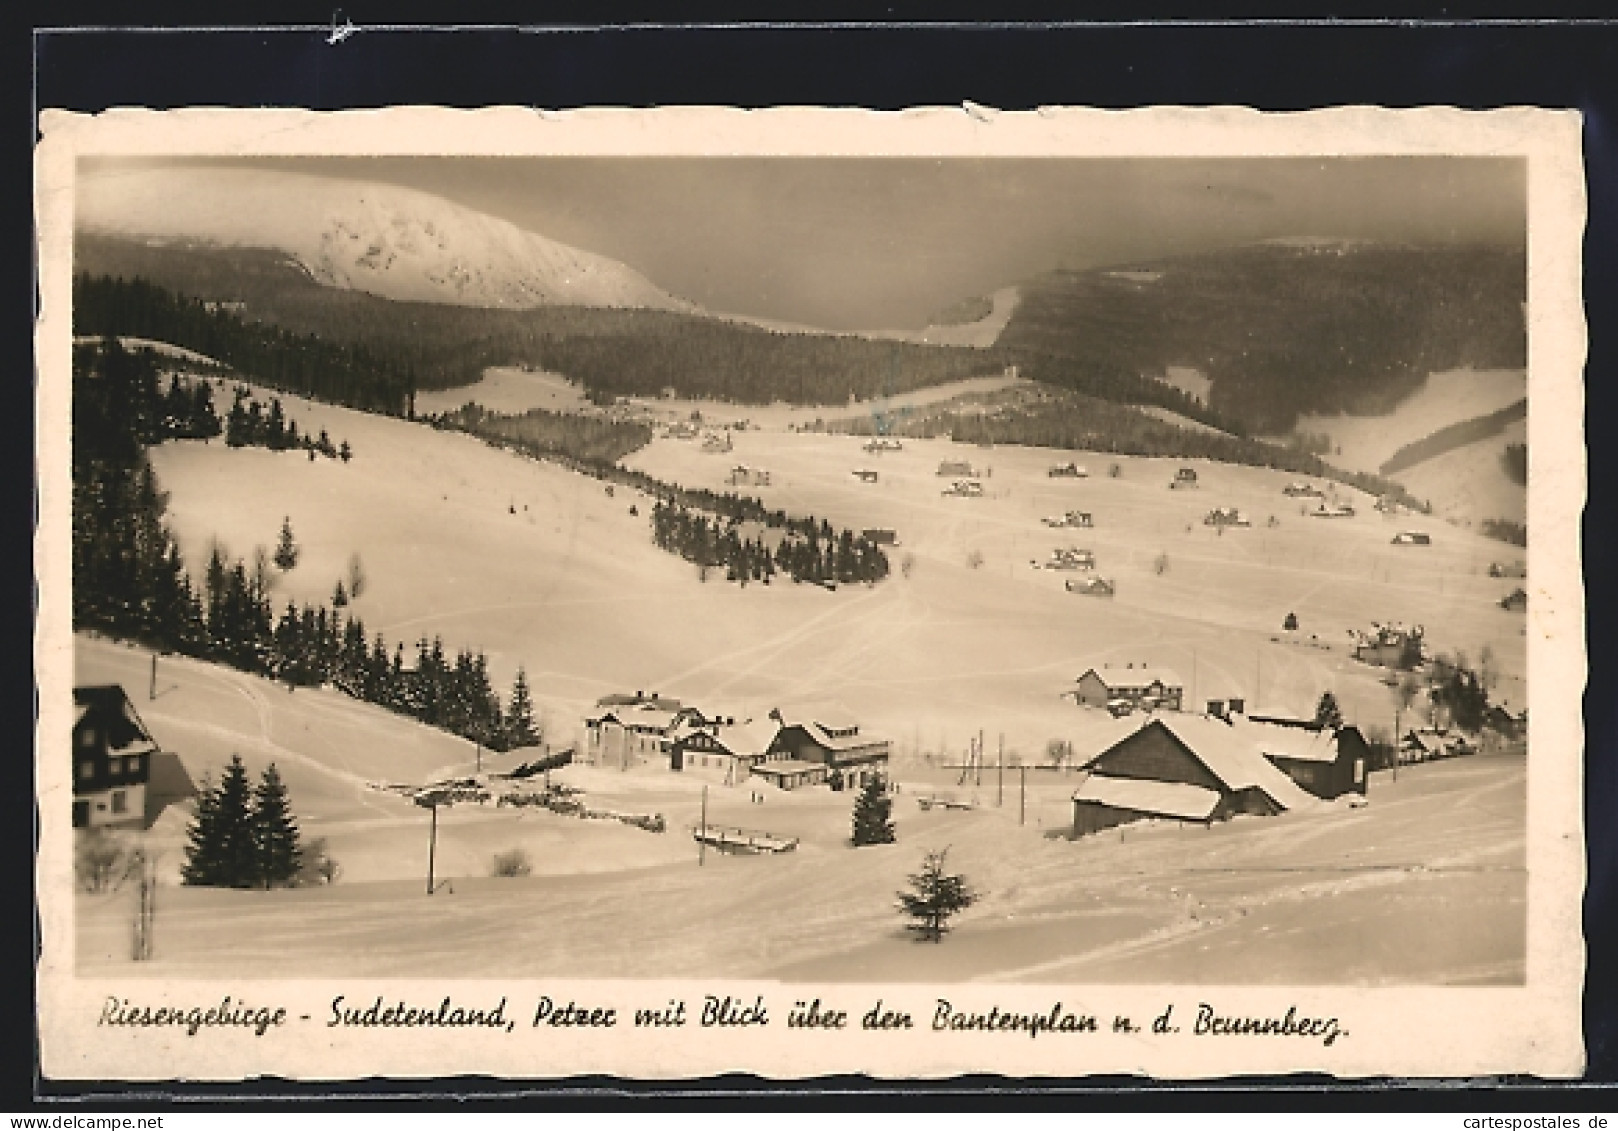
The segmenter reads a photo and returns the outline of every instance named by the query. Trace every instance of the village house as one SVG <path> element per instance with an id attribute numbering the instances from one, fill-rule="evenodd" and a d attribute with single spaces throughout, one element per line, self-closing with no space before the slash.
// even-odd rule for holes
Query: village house
<path id="1" fill-rule="evenodd" d="M 1193 468 L 1183 467 L 1176 471 L 1174 478 L 1169 485 L 1171 489 L 1193 488 L 1198 486 L 1198 478 L 1197 473 Z"/>
<path id="2" fill-rule="evenodd" d="M 1207 824 L 1239 815 L 1273 816 L 1285 811 L 1311 808 L 1319 802 L 1267 760 L 1250 739 L 1224 720 L 1191 715 L 1157 716 L 1113 742 L 1083 764 L 1090 774 L 1073 795 L 1073 834 L 1080 837 L 1142 819 L 1166 819 Z"/>
<path id="3" fill-rule="evenodd" d="M 1100 669 L 1091 668 L 1078 677 L 1075 688 L 1070 692 L 1079 705 L 1106 708 L 1119 704 L 1125 704 L 1135 709 L 1158 709 L 1181 711 L 1185 685 L 1178 674 L 1167 668 L 1128 664 L 1122 667 L 1107 665 Z"/>
<path id="4" fill-rule="evenodd" d="M 1081 579 L 1069 579 L 1065 581 L 1064 587 L 1067 592 L 1083 595 L 1110 598 L 1116 595 L 1116 583 L 1110 579 L 1099 577 L 1089 577 Z"/>
<path id="5" fill-rule="evenodd" d="M 943 477 L 975 477 L 977 473 L 969 462 L 946 460 L 939 463 L 936 475 Z"/>
<path id="6" fill-rule="evenodd" d="M 1405 531 L 1395 534 L 1390 543 L 1394 545 L 1405 545 L 1426 546 L 1431 545 L 1431 538 L 1427 533 L 1418 531 Z"/>
<path id="7" fill-rule="evenodd" d="M 1371 632 L 1355 632 L 1354 658 L 1365 663 L 1402 669 L 1410 669 L 1420 665 L 1423 658 L 1424 629 L 1421 625 L 1377 624 Z"/>
<path id="8" fill-rule="evenodd" d="M 861 734 L 860 725 L 837 707 L 775 709 L 769 717 L 780 725 L 768 748 L 765 761 L 753 767 L 753 773 L 785 788 L 829 779 L 835 772 L 849 787 L 862 787 L 870 778 L 887 774 L 891 742 Z"/>
<path id="9" fill-rule="evenodd" d="M 161 751 L 120 685 L 82 686 L 74 688 L 75 719 L 72 736 L 73 778 L 72 826 L 78 829 L 113 827 L 149 828 L 167 805 L 195 795 L 195 787 L 178 756 Z"/>
<path id="10" fill-rule="evenodd" d="M 727 786 L 740 785 L 762 764 L 771 758 L 770 749 L 780 725 L 774 719 L 741 722 L 727 721 L 704 727 L 694 727 L 671 743 L 671 769 L 676 772 L 694 771 L 717 777 Z"/>
<path id="11" fill-rule="evenodd" d="M 1454 728 L 1428 727 L 1409 730 L 1399 744 L 1396 756 L 1400 764 L 1416 763 L 1478 753 L 1478 741 L 1464 732 Z"/>
<path id="12" fill-rule="evenodd" d="M 1237 717 L 1232 721 L 1237 733 L 1250 740 L 1266 758 L 1304 790 L 1318 798 L 1330 800 L 1349 792 L 1365 794 L 1370 760 L 1370 748 L 1358 728 L 1349 725 L 1334 729 L 1322 727 L 1305 728 L 1282 726 Z"/>
<path id="13" fill-rule="evenodd" d="M 732 468 L 727 481 L 730 486 L 768 486 L 772 483 L 770 471 L 743 464 L 739 464 Z"/>
<path id="14" fill-rule="evenodd" d="M 686 707 L 679 701 L 637 691 L 633 695 L 617 694 L 607 696 L 598 701 L 598 711 L 585 719 L 586 737 L 582 761 L 626 767 L 643 757 L 660 759 L 667 756 L 680 724 L 693 718 L 694 709 Z"/>

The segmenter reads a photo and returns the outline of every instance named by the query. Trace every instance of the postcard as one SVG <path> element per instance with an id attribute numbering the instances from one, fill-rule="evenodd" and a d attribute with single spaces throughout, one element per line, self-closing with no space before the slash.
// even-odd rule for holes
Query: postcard
<path id="1" fill-rule="evenodd" d="M 1138 1075 L 1187 1080 L 1321 1071 L 1338 1077 L 1578 1076 L 1582 1069 L 1583 322 L 1580 121 L 1572 111 L 1343 108 L 1281 115 L 1234 107 L 1006 112 L 970 105 L 891 113 L 822 109 L 45 112 L 35 163 L 42 314 L 38 324 L 38 1023 L 46 1078 L 113 1081 L 615 1075 L 626 1079 Z"/>

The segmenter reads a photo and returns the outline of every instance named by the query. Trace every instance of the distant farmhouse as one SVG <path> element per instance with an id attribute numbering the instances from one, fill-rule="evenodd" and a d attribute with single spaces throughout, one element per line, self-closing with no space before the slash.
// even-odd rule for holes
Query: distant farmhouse
<path id="1" fill-rule="evenodd" d="M 602 765 L 627 767 L 642 761 L 666 765 L 671 771 L 708 773 L 727 785 L 738 785 L 753 776 L 786 789 L 835 781 L 855 787 L 886 771 L 890 755 L 890 741 L 862 734 L 860 725 L 838 707 L 772 709 L 765 718 L 755 719 L 638 693 L 633 696 L 610 696 L 600 702 L 597 712 L 586 720 L 588 760 Z"/>
<path id="2" fill-rule="evenodd" d="M 727 483 L 732 486 L 769 486 L 771 482 L 771 473 L 767 470 L 753 467 L 743 464 L 739 464 L 732 468 Z"/>
<path id="3" fill-rule="evenodd" d="M 867 528 L 862 531 L 862 537 L 874 545 L 898 545 L 898 539 L 896 531 L 890 528 Z"/>
<path id="4" fill-rule="evenodd" d="M 1081 466 L 1070 462 L 1065 464 L 1054 465 L 1048 469 L 1048 476 L 1054 478 L 1082 478 L 1088 476 L 1088 470 Z"/>
<path id="5" fill-rule="evenodd" d="M 1375 624 L 1371 632 L 1355 631 L 1354 658 L 1365 663 L 1402 669 L 1419 667 L 1424 657 L 1424 631 L 1421 625 L 1407 626 L 1399 624 Z"/>
<path id="6" fill-rule="evenodd" d="M 1101 669 L 1091 668 L 1078 677 L 1075 688 L 1070 692 L 1079 705 L 1105 708 L 1156 709 L 1181 711 L 1185 685 L 1178 674 L 1168 668 L 1128 665 L 1123 667 L 1105 666 Z"/>
<path id="7" fill-rule="evenodd" d="M 1064 587 L 1067 592 L 1083 595 L 1110 598 L 1116 595 L 1116 582 L 1110 579 L 1099 577 L 1089 577 L 1081 579 L 1069 579 L 1064 583 Z"/>
<path id="8" fill-rule="evenodd" d="M 1177 489 L 1194 488 L 1198 486 L 1198 478 L 1197 473 L 1193 468 L 1183 467 L 1176 471 L 1174 478 L 1169 485 L 1171 489 Z"/>
<path id="9" fill-rule="evenodd" d="M 1499 606 L 1508 611 L 1525 611 L 1528 603 L 1528 594 L 1522 587 L 1518 587 L 1498 602 Z"/>
<path id="10" fill-rule="evenodd" d="M 1082 836 L 1144 819 L 1168 819 L 1208 824 L 1242 814 L 1268 815 L 1315 806 L 1318 801 L 1273 764 L 1232 723 L 1195 715 L 1157 716 L 1086 761 L 1090 775 L 1072 796 L 1074 836 Z"/>
<path id="11" fill-rule="evenodd" d="M 974 477 L 978 474 L 971 464 L 965 461 L 946 460 L 939 463 L 936 474 L 941 477 Z"/>
<path id="12" fill-rule="evenodd" d="M 1431 546 L 1431 538 L 1428 533 L 1417 531 L 1406 531 L 1395 534 L 1390 544 L 1398 545 Z"/>
<path id="13" fill-rule="evenodd" d="M 74 791 L 71 823 L 76 830 L 110 827 L 149 828 L 168 805 L 195 795 L 195 787 L 178 756 L 161 751 L 120 685 L 82 686 L 74 689 L 75 717 L 72 738 Z"/>
<path id="14" fill-rule="evenodd" d="M 1283 490 L 1284 495 L 1290 497 L 1306 497 L 1323 498 L 1324 494 L 1319 488 L 1306 481 L 1294 481 L 1286 486 Z"/>

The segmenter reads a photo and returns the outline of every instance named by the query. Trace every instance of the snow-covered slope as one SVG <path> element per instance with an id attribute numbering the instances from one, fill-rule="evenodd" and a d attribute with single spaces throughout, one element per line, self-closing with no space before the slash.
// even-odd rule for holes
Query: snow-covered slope
<path id="1" fill-rule="evenodd" d="M 395 299 L 514 309 L 552 304 L 696 311 L 696 306 L 668 293 L 622 263 L 553 241 L 504 221 L 429 194 L 397 186 L 285 172 L 241 169 L 159 168 L 110 172 L 86 177 L 79 183 L 77 223 L 85 231 L 158 241 L 280 250 L 294 257 L 319 283 Z"/>

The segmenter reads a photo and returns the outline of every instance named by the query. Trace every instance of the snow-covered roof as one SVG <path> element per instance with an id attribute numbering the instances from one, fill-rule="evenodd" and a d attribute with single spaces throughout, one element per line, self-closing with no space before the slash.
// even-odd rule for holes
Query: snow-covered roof
<path id="1" fill-rule="evenodd" d="M 715 742 L 725 751 L 736 756 L 762 756 L 769 747 L 779 729 L 778 724 L 771 719 L 717 727 L 712 733 Z"/>
<path id="2" fill-rule="evenodd" d="M 1178 739 L 1231 791 L 1257 787 L 1283 809 L 1312 808 L 1318 802 L 1263 756 L 1255 743 L 1238 732 L 1235 727 L 1219 720 L 1200 716 L 1170 713 L 1156 715 L 1146 726 L 1160 724 Z"/>
<path id="3" fill-rule="evenodd" d="M 1329 763 L 1336 761 L 1338 753 L 1336 736 L 1328 730 L 1314 730 L 1255 721 L 1238 717 L 1234 722 L 1233 728 L 1237 733 L 1249 738 L 1260 752 L 1267 757 L 1280 757 L 1303 761 Z"/>
<path id="4" fill-rule="evenodd" d="M 1093 668 L 1080 675 L 1079 679 L 1093 671 L 1109 689 L 1121 688 L 1144 689 L 1158 681 L 1166 688 L 1183 688 L 1184 684 L 1177 672 L 1165 667 L 1142 666 Z"/>
<path id="5" fill-rule="evenodd" d="M 1215 791 L 1185 783 L 1113 777 L 1093 773 L 1073 794 L 1073 801 L 1104 804 L 1115 808 L 1126 809 L 1184 819 L 1206 820 L 1219 803 L 1220 795 Z"/>

